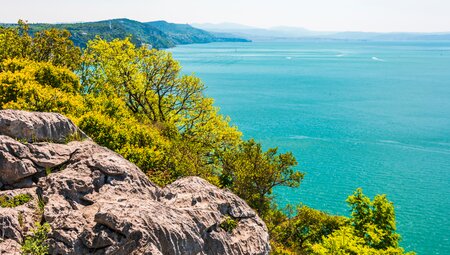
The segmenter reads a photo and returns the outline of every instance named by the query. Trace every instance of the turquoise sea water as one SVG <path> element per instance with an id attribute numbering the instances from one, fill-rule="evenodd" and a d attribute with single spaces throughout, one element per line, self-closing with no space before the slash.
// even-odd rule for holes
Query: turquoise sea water
<path id="1" fill-rule="evenodd" d="M 372 197 L 379 193 L 386 193 L 396 206 L 398 230 L 403 236 L 402 245 L 408 250 L 414 250 L 421 254 L 450 254 L 450 42 L 347 42 L 308 41 L 304 42 L 288 42 L 219 43 L 182 46 L 172 49 L 175 58 L 181 62 L 184 73 L 194 73 L 202 79 L 207 87 L 207 95 L 214 97 L 223 114 L 230 116 L 247 138 L 254 137 L 267 147 L 278 146 L 281 151 L 292 151 L 300 163 L 297 169 L 307 173 L 299 189 L 276 189 L 277 200 L 280 204 L 300 202 L 331 213 L 349 215 L 345 200 L 357 187 L 362 187 L 365 193 Z"/>

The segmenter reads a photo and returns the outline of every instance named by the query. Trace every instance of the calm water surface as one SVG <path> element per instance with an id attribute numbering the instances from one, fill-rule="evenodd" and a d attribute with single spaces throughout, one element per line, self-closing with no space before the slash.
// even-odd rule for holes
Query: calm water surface
<path id="1" fill-rule="evenodd" d="M 349 42 L 287 42 L 219 43 L 182 46 L 172 49 L 175 58 L 181 61 L 184 73 L 194 73 L 202 79 L 207 87 L 207 94 L 215 99 L 223 114 L 230 116 L 247 138 L 254 137 L 267 147 L 278 146 L 281 151 L 293 151 L 299 162 L 298 170 L 307 174 L 299 189 L 280 188 L 276 190 L 277 200 L 281 205 L 288 203 L 302 203 L 331 213 L 349 215 L 345 200 L 358 186 L 371 197 L 379 193 L 386 193 L 396 206 L 398 230 L 403 236 L 402 245 L 408 250 L 414 250 L 421 254 L 450 254 L 450 42 L 405 42 L 401 43 Z"/>

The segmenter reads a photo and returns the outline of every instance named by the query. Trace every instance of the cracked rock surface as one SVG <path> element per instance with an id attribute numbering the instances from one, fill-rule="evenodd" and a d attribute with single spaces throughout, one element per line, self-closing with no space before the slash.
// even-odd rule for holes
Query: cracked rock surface
<path id="1" fill-rule="evenodd" d="M 140 169 L 117 154 L 92 142 L 69 120 L 61 115 L 53 113 L 34 113 L 22 111 L 0 110 L 0 195 L 13 196 L 17 194 L 28 194 L 32 196 L 31 202 L 12 208 L 0 208 L 0 254 L 20 254 L 20 244 L 39 218 L 38 197 L 45 202 L 43 219 L 51 225 L 49 237 L 50 254 L 268 254 L 270 250 L 267 229 L 264 223 L 244 201 L 229 191 L 222 190 L 197 177 L 187 177 L 161 188 L 150 182 Z M 229 232 L 222 229 L 219 225 L 227 216 L 235 219 L 238 223 L 236 228 Z M 74 134 L 83 140 L 66 143 Z"/>

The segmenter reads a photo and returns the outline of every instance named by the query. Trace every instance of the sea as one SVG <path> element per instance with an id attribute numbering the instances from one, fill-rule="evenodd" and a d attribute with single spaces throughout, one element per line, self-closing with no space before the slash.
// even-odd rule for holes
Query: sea
<path id="1" fill-rule="evenodd" d="M 262 143 L 265 148 L 278 147 L 280 152 L 292 151 L 299 162 L 297 170 L 306 174 L 299 188 L 277 188 L 274 193 L 278 206 L 302 204 L 334 214 L 349 216 L 349 208 L 344 200 L 358 187 L 363 188 L 364 193 L 372 198 L 377 194 L 385 194 L 395 205 L 398 232 L 403 236 L 401 244 L 407 251 L 415 251 L 421 255 L 450 255 L 450 42 L 390 42 L 305 40 L 293 42 L 218 43 L 186 45 L 170 49 L 175 59 L 181 62 L 184 74 L 194 74 L 202 79 L 207 88 L 205 93 L 214 99 L 222 114 L 230 117 L 232 123 L 238 126 L 246 139 L 254 138 Z"/>

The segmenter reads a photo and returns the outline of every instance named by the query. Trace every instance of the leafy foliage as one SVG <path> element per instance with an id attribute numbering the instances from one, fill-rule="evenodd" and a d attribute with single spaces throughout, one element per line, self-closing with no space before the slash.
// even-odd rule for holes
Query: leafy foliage
<path id="1" fill-rule="evenodd" d="M 221 157 L 223 172 L 221 178 L 222 184 L 229 187 L 239 196 L 247 201 L 249 205 L 256 209 L 260 215 L 264 215 L 270 208 L 272 199 L 270 195 L 275 187 L 279 186 L 298 187 L 303 177 L 302 173 L 294 170 L 293 168 L 297 163 L 292 153 L 278 154 L 277 148 L 271 148 L 264 152 L 260 144 L 252 139 L 241 143 L 236 149 L 226 151 Z"/>
<path id="2" fill-rule="evenodd" d="M 0 63 L 0 102 L 0 108 L 5 109 L 25 109 L 35 111 L 59 112 L 69 115 L 75 115 L 83 110 L 83 99 L 79 94 L 80 86 L 77 76 L 67 69 L 62 67 L 56 67 L 49 63 L 43 62 L 36 62 L 31 60 L 21 59 L 7 59 Z"/>
<path id="3" fill-rule="evenodd" d="M 48 233 L 49 233 L 51 229 L 49 224 L 47 223 L 41 224 L 37 221 L 35 228 L 32 232 L 33 232 L 32 235 L 26 237 L 24 242 L 22 246 L 22 253 L 28 255 L 45 255 L 49 254 L 48 252 L 49 248 L 47 243 Z"/>
<path id="4" fill-rule="evenodd" d="M 297 213 L 295 217 L 286 220 L 277 226 L 272 232 L 272 237 L 275 242 L 283 244 L 283 247 L 288 248 L 290 250 L 300 254 L 307 253 L 311 244 L 320 243 L 323 237 L 329 235 L 343 226 L 346 225 L 346 218 L 341 216 L 333 216 L 306 206 L 299 206 L 297 209 Z"/>
<path id="5" fill-rule="evenodd" d="M 104 101 L 100 98 L 90 98 L 88 105 L 92 105 L 92 109 L 97 109 L 86 113 L 78 119 L 77 123 L 79 127 L 99 144 L 109 148 L 119 153 L 132 162 L 139 166 L 145 173 L 152 173 L 151 180 L 160 185 L 164 185 L 172 181 L 178 177 L 172 172 L 168 172 L 168 166 L 171 156 L 168 152 L 171 148 L 171 144 L 169 140 L 162 135 L 157 128 L 148 125 L 142 124 L 127 112 L 125 105 L 119 100 Z"/>
<path id="6" fill-rule="evenodd" d="M 180 66 L 167 52 L 147 49 L 143 47 L 137 49 L 128 39 L 122 40 L 114 40 L 110 43 L 100 38 L 90 42 L 84 56 L 84 67 L 82 71 L 83 83 L 90 92 L 113 94 L 119 97 L 123 97 L 128 107 L 135 115 L 153 122 L 181 122 L 189 118 L 193 119 L 200 118 L 203 113 L 202 104 L 206 99 L 202 94 L 204 87 L 198 78 L 191 76 L 179 76 Z"/>
<path id="7" fill-rule="evenodd" d="M 62 66 L 73 70 L 77 69 L 80 62 L 81 52 L 79 48 L 74 46 L 73 42 L 70 39 L 70 33 L 66 30 L 51 29 L 38 32 L 35 33 L 33 37 L 29 34 L 29 25 L 20 20 L 18 26 L 12 27 L 0 28 L 0 61 L 11 58 L 25 58 L 36 61 L 43 62 L 49 62 L 56 66 Z"/>
<path id="8" fill-rule="evenodd" d="M 388 247 L 385 249 L 378 249 L 371 247 L 367 245 L 364 239 L 356 235 L 355 229 L 349 226 L 341 228 L 330 235 L 323 238 L 323 243 L 318 243 L 312 246 L 312 250 L 311 254 L 320 255 L 404 255 L 402 254 L 414 255 L 413 251 L 405 254 L 403 249 L 398 247 Z"/>
<path id="9" fill-rule="evenodd" d="M 373 201 L 362 193 L 362 189 L 358 188 L 353 195 L 349 196 L 347 200 L 352 209 L 351 213 L 352 217 L 351 224 L 354 227 L 356 235 L 363 239 L 368 246 L 377 249 L 385 249 L 389 247 L 398 247 L 400 236 L 396 231 L 395 215 L 393 203 L 386 199 L 386 195 L 377 195 Z"/>
<path id="10" fill-rule="evenodd" d="M 162 160 L 164 166 L 145 164 L 141 161 L 155 156 L 150 146 L 143 146 L 139 149 L 134 148 L 123 148 L 124 142 L 113 140 L 106 143 L 105 139 L 107 135 L 103 132 L 98 134 L 91 128 L 96 126 L 91 122 L 86 126 L 82 120 L 79 125 L 95 138 L 101 134 L 103 139 L 94 139 L 101 144 L 114 149 L 138 165 L 153 177 L 163 167 L 170 169 L 169 175 L 157 174 L 158 178 L 153 180 L 160 184 L 165 184 L 181 176 L 192 175 L 199 175 L 217 184 L 212 172 L 217 152 L 237 144 L 240 138 L 240 134 L 235 127 L 231 127 L 228 123 L 228 119 L 218 114 L 218 109 L 213 106 L 213 101 L 203 95 L 204 85 L 194 76 L 180 75 L 180 66 L 167 52 L 148 49 L 144 47 L 136 48 L 129 39 L 121 40 L 114 40 L 110 42 L 97 38 L 89 43 L 84 55 L 82 68 L 80 74 L 86 97 L 101 98 L 100 103 L 109 107 L 114 106 L 115 111 L 108 111 L 110 118 L 116 116 L 118 107 L 122 109 L 118 118 L 131 120 L 145 129 L 152 129 L 158 131 L 146 137 L 151 138 L 157 137 L 157 132 L 162 138 L 156 140 L 166 139 L 171 142 L 164 143 L 157 147 L 165 150 L 158 155 L 166 157 Z M 132 140 L 128 133 L 130 125 L 123 125 L 123 131 L 115 134 L 130 137 L 124 141 Z M 104 119 L 103 124 L 111 126 L 116 125 L 109 120 Z M 135 154 L 139 151 L 146 156 Z M 140 142 L 149 140 L 139 138 Z M 115 147 L 122 147 L 119 151 Z"/>
<path id="11" fill-rule="evenodd" d="M 0 207 L 7 208 L 13 208 L 27 203 L 32 200 L 32 196 L 28 194 L 21 194 L 11 197 L 5 195 L 1 195 L 0 198 Z"/>
<path id="12" fill-rule="evenodd" d="M 402 247 L 397 246 L 401 236 L 396 232 L 395 221 L 395 215 L 393 203 L 388 200 L 385 195 L 377 195 L 373 201 L 362 193 L 362 189 L 358 188 L 353 195 L 348 197 L 347 202 L 351 208 L 351 217 L 348 225 L 343 227 L 329 235 L 323 237 L 323 241 L 312 246 L 313 254 L 321 255 L 342 254 L 353 254 L 372 255 L 370 254 L 391 255 L 414 254 L 413 252 L 405 253 Z"/>
<path id="13" fill-rule="evenodd" d="M 305 254 L 328 255 L 402 255 L 404 254 L 413 255 L 413 252 L 405 253 L 403 249 L 397 245 L 401 236 L 395 232 L 395 217 L 393 203 L 388 200 L 385 195 L 377 195 L 373 201 L 364 195 L 361 189 L 357 189 L 354 194 L 348 197 L 347 201 L 351 209 L 351 217 L 347 218 L 340 216 L 332 216 L 305 206 L 298 206 L 296 217 L 281 219 L 271 231 L 272 239 L 273 254 Z"/>
<path id="14" fill-rule="evenodd" d="M 220 227 L 226 231 L 230 233 L 238 226 L 238 222 L 236 220 L 229 216 L 226 216 L 223 221 L 220 223 L 219 227 Z"/>

